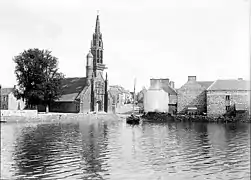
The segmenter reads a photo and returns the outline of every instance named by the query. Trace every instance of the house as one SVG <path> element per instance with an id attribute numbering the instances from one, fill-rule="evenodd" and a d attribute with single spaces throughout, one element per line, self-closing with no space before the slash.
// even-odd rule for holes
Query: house
<path id="1" fill-rule="evenodd" d="M 125 103 L 128 104 L 133 102 L 133 97 L 130 91 L 128 90 L 124 90 L 125 96 Z"/>
<path id="2" fill-rule="evenodd" d="M 1 93 L 0 96 L 1 98 L 0 109 L 5 110 L 23 110 L 25 107 L 25 102 L 20 99 L 19 101 L 14 95 L 15 85 L 14 88 L 0 88 Z"/>
<path id="3" fill-rule="evenodd" d="M 144 86 L 142 89 L 142 90 L 137 93 L 137 97 L 135 97 L 138 103 L 143 103 L 145 92 L 146 94 L 147 90 Z M 132 93 L 133 95 L 133 92 Z"/>
<path id="4" fill-rule="evenodd" d="M 164 112 L 168 113 L 175 114 L 177 110 L 177 94 L 174 88 L 174 82 L 169 80 L 168 78 L 164 79 L 150 79 L 150 87 L 144 94 L 144 102 L 143 104 L 144 108 L 144 112 Z"/>
<path id="5" fill-rule="evenodd" d="M 220 116 L 226 114 L 231 108 L 237 111 L 246 111 L 250 113 L 250 81 L 244 80 L 240 78 L 239 79 L 223 80 L 217 80 L 208 87 L 207 92 L 207 114 L 210 116 Z"/>
<path id="6" fill-rule="evenodd" d="M 123 105 L 123 99 L 121 91 L 117 88 L 113 86 L 110 86 L 109 91 L 111 95 L 113 100 L 113 105 L 114 103 L 115 107 L 119 107 Z"/>
<path id="7" fill-rule="evenodd" d="M 50 112 L 75 113 L 86 113 L 92 111 L 103 111 L 107 112 L 111 109 L 112 103 L 112 99 L 108 90 L 108 82 L 107 73 L 104 79 L 103 73 L 105 69 L 107 69 L 103 61 L 103 45 L 102 34 L 100 30 L 100 26 L 99 15 L 97 15 L 96 22 L 95 31 L 92 38 L 90 51 L 85 58 L 87 59 L 86 66 L 86 77 L 79 77 L 65 78 L 62 83 L 62 95 L 60 98 L 50 105 Z M 45 111 L 45 106 L 39 106 L 38 109 L 40 111 Z"/>
<path id="8" fill-rule="evenodd" d="M 113 85 L 111 86 L 110 86 L 109 90 L 111 93 L 113 97 L 113 99 L 116 99 L 116 107 L 120 107 L 127 103 L 131 102 L 132 98 L 130 93 L 129 91 L 124 89 L 122 86 L 117 85 Z"/>
<path id="9" fill-rule="evenodd" d="M 177 90 L 177 94 L 178 99 L 177 106 L 177 113 L 182 114 L 201 114 L 206 113 L 207 109 L 206 91 L 209 86 L 214 82 L 212 81 L 198 81 L 196 80 L 196 76 L 188 76 L 188 80 L 182 87 Z"/>

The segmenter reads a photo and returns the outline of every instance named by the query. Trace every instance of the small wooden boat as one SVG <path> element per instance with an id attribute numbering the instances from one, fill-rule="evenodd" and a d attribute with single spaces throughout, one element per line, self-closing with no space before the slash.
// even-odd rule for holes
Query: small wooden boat
<path id="1" fill-rule="evenodd" d="M 135 101 L 135 96 L 134 94 L 133 101 L 133 111 L 131 115 L 132 116 L 130 116 L 126 118 L 126 122 L 129 124 L 139 124 L 140 122 L 140 117 L 139 117 L 135 115 L 134 116 L 134 111 L 135 107 L 134 109 Z M 135 95 L 135 90 L 136 78 L 134 81 L 134 93 Z"/>
<path id="2" fill-rule="evenodd" d="M 127 117 L 126 120 L 127 123 L 130 124 L 139 124 L 140 122 L 140 117 L 136 116 L 132 114 L 132 115 Z"/>

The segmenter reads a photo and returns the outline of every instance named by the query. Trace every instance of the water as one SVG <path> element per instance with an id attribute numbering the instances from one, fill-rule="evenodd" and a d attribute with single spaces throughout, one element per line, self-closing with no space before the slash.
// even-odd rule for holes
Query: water
<path id="1" fill-rule="evenodd" d="M 171 179 L 175 180 L 202 179 L 222 179 L 226 180 L 235 179 L 250 179 L 250 124 L 224 124 L 202 123 L 173 123 L 151 124 L 142 124 L 138 126 L 132 126 L 128 125 L 123 121 L 81 120 L 72 122 L 31 123 L 27 124 L 23 123 L 1 124 L 1 179 L 45 179 L 49 180 L 58 179 L 112 179 L 125 180 L 144 179 L 154 180 Z"/>

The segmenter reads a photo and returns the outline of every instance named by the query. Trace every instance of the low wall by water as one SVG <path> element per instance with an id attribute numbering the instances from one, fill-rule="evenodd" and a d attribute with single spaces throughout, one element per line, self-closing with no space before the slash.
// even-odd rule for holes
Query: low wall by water
<path id="1" fill-rule="evenodd" d="M 77 113 L 39 113 L 35 116 L 3 116 L 1 120 L 3 120 L 7 122 L 8 123 L 18 122 L 22 123 L 31 122 L 45 122 L 64 121 L 79 121 L 88 119 L 91 120 L 97 119 L 108 120 L 113 120 L 117 118 L 118 117 L 114 114 L 110 113 L 101 113 L 95 114 L 91 113 L 87 114 Z"/>
<path id="2" fill-rule="evenodd" d="M 22 117 L 36 117 L 38 113 L 37 110 L 1 110 L 0 113 L 1 117 L 15 117 L 13 116 L 17 117 L 15 116 Z"/>

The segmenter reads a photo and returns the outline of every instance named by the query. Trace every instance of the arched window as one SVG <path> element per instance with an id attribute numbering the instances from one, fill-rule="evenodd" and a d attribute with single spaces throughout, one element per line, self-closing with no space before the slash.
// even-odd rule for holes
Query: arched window
<path id="1" fill-rule="evenodd" d="M 97 63 L 99 63 L 99 54 L 100 54 L 98 49 L 97 52 Z"/>
<path id="2" fill-rule="evenodd" d="M 101 63 L 103 63 L 103 51 L 101 49 Z"/>
<path id="3" fill-rule="evenodd" d="M 101 39 L 99 42 L 99 47 L 101 47 Z"/>
<path id="4" fill-rule="evenodd" d="M 7 109 L 7 107 L 4 103 L 3 108 L 3 109 Z"/>

